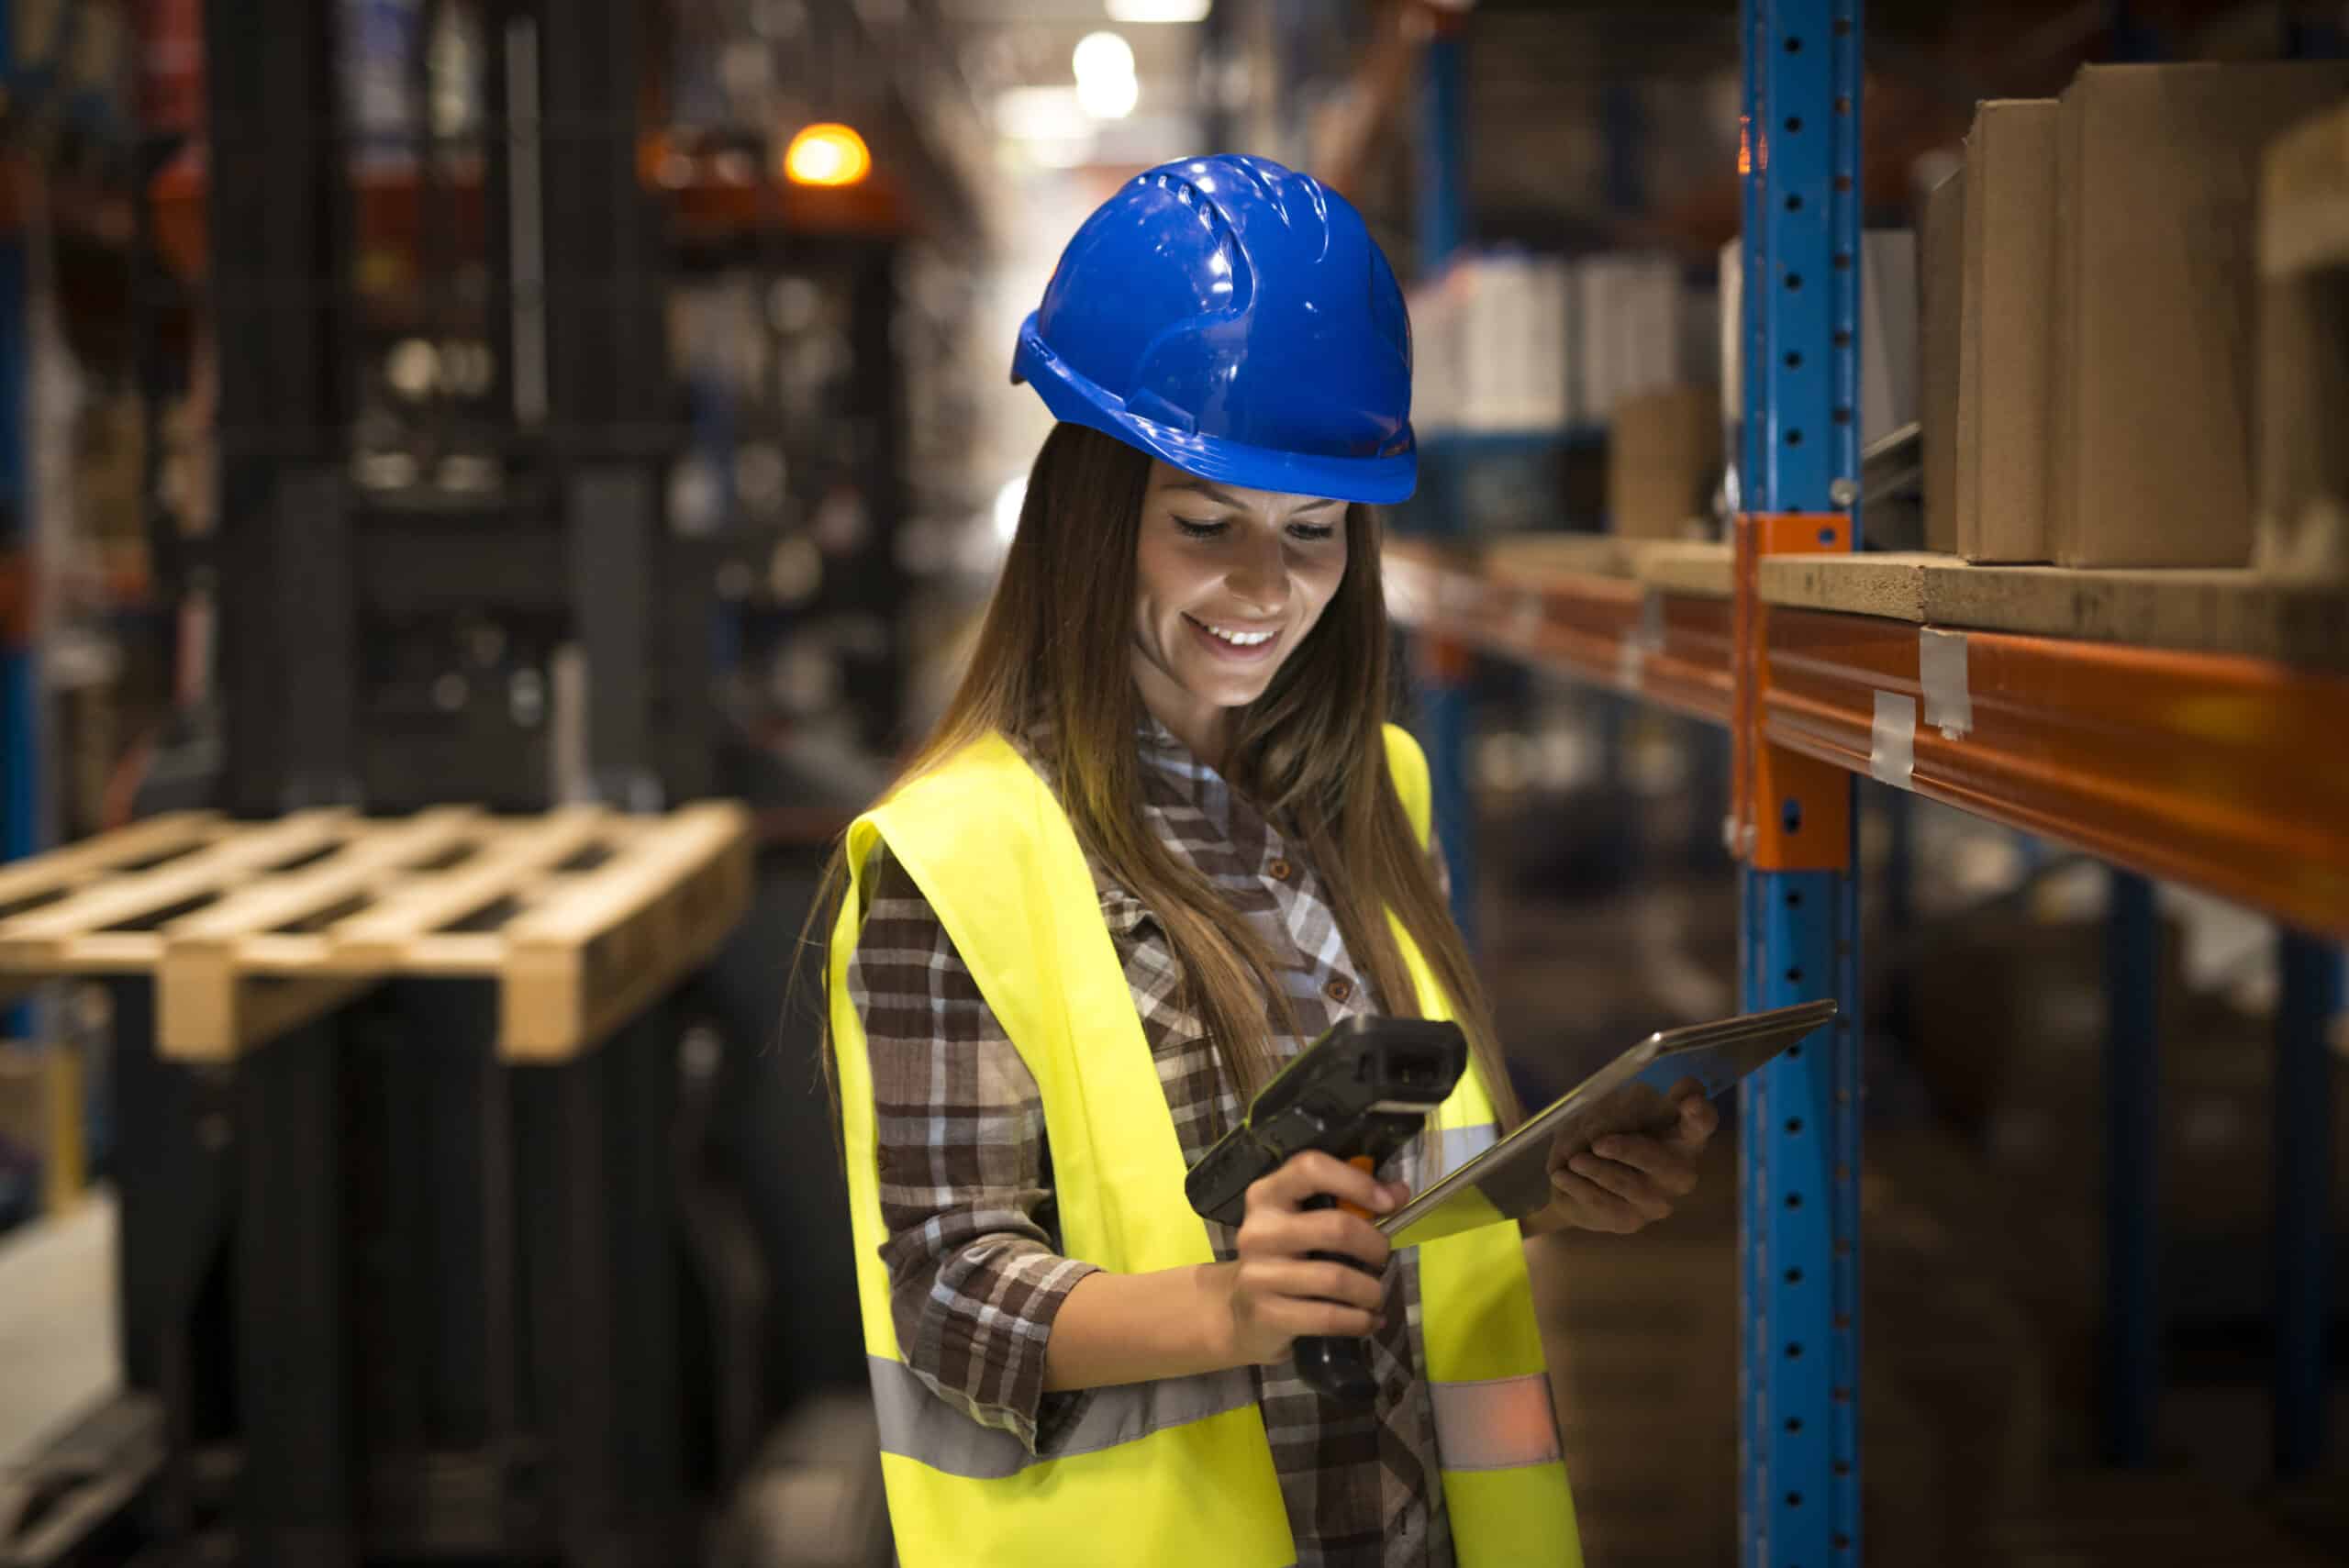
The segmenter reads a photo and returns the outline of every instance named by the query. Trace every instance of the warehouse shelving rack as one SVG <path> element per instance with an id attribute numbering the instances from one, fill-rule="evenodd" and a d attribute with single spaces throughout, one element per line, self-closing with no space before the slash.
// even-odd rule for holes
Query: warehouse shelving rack
<path id="1" fill-rule="evenodd" d="M 1858 550 L 1857 449 L 1862 21 L 1860 0 L 1744 0 L 1743 495 L 1724 593 L 1482 560 L 1441 537 L 1397 543 L 1386 561 L 1390 604 L 1420 635 L 1426 739 L 1453 860 L 1466 863 L 1465 687 L 1470 649 L 1521 660 L 1730 729 L 1735 754 L 1728 835 L 1740 861 L 1742 1004 L 1754 1009 L 1831 994 L 1842 1018 L 1752 1082 L 1742 1103 L 1742 1543 L 1748 1568 L 1811 1568 L 1861 1561 L 1859 1409 L 1860 943 L 1855 919 L 1857 783 L 1862 776 L 2088 851 L 2116 868 L 2110 917 L 2104 1431 L 2108 1459 L 2127 1465 L 2149 1460 L 2161 1373 L 2158 1255 L 2154 875 L 2206 889 L 2272 916 L 2282 926 L 2275 1110 L 2275 1468 L 2285 1476 L 2311 1468 L 2324 1446 L 2330 1160 L 2327 1031 L 2343 1002 L 2340 940 L 2349 937 L 2349 674 L 2252 658 L 1925 625 L 1773 604 L 1761 585 L 1771 557 Z M 1460 234 L 1456 40 L 1437 36 L 1424 65 L 1423 257 L 1439 261 Z"/>
<path id="2" fill-rule="evenodd" d="M 13 224 L 0 239 L 0 860 L 22 857 L 41 847 L 41 733 L 39 660 L 34 639 L 33 519 L 27 443 L 29 362 L 26 236 Z M 15 73 L 14 7 L 9 0 L 0 0 L 0 79 Z"/>

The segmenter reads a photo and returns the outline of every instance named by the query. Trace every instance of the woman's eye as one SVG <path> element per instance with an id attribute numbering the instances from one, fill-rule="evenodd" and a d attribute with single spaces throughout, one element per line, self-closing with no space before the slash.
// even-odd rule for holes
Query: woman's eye
<path id="1" fill-rule="evenodd" d="M 1223 532 L 1227 525 L 1220 521 L 1198 522 L 1175 517 L 1174 522 L 1185 536 L 1202 539 L 1216 537 Z"/>
<path id="2" fill-rule="evenodd" d="M 1327 540 L 1335 536 L 1336 525 L 1320 525 L 1295 524 L 1291 528 L 1292 536 L 1303 541 L 1315 542 Z"/>

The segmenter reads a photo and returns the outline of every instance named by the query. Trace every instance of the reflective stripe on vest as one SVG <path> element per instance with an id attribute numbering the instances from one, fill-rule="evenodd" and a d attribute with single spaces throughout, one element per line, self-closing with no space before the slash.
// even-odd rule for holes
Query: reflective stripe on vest
<path id="1" fill-rule="evenodd" d="M 903 1362 L 885 1357 L 867 1356 L 883 1452 L 912 1459 L 947 1474 L 979 1479 L 1002 1479 L 1040 1462 L 1016 1434 L 980 1424 L 940 1398 Z M 1098 1389 L 1084 1407 L 1075 1423 L 1056 1438 L 1052 1459 L 1059 1461 L 1130 1442 L 1157 1431 L 1253 1405 L 1254 1382 L 1243 1367 L 1220 1373 Z"/>
<path id="2" fill-rule="evenodd" d="M 902 1362 L 885 1268 L 870 1064 L 845 978 L 863 916 L 868 856 L 881 840 L 922 891 L 1038 1084 L 1056 1181 L 1062 1251 L 1117 1273 L 1141 1273 L 1211 1262 L 1207 1229 L 1184 1199 L 1181 1147 L 1080 847 L 1051 792 L 1006 740 L 989 736 L 901 790 L 851 828 L 847 854 L 852 881 L 827 960 L 859 1287 L 896 1548 L 907 1568 L 948 1564 L 1011 1568 L 1065 1559 L 1074 1542 L 1101 1543 L 1105 1561 L 1143 1568 L 1176 1568 L 1212 1550 L 1220 1568 L 1281 1568 L 1297 1557 L 1248 1371 L 1097 1391 L 1051 1460 L 1033 1460 L 1013 1435 L 983 1427 L 938 1397 Z M 1421 1331 L 1445 1499 L 1461 1568 L 1521 1564 L 1579 1568 L 1580 1557 L 1517 1227 L 1494 1224 L 1420 1246 Z M 1493 1142 L 1493 1106 L 1472 1072 L 1437 1114 L 1435 1131 L 1445 1168 Z M 1429 813 L 1426 762 L 1407 735 L 1389 727 L 1386 759 L 1398 795 L 1424 842 Z M 1405 929 L 1389 921 L 1425 1017 L 1450 1018 L 1445 997 Z"/>
<path id="3" fill-rule="evenodd" d="M 1561 1454 L 1546 1372 L 1476 1382 L 1431 1382 L 1431 1404 L 1442 1468 L 1447 1472 L 1504 1469 L 1560 1460 Z"/>

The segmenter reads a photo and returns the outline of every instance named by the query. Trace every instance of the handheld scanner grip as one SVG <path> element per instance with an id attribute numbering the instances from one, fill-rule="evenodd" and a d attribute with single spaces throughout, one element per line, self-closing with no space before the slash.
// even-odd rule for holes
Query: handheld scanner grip
<path id="1" fill-rule="evenodd" d="M 1376 1388 L 1364 1343 L 1357 1339 L 1305 1335 L 1294 1343 L 1292 1354 L 1301 1380 L 1327 1398 L 1352 1404 L 1364 1404 L 1375 1396 Z M 1360 1206 L 1325 1195 L 1306 1204 L 1307 1208 L 1335 1207 L 1367 1220 L 1373 1217 Z M 1315 1260 L 1346 1262 L 1365 1273 L 1373 1272 L 1360 1261 L 1346 1255 L 1319 1251 L 1309 1254 Z M 1360 1154 L 1346 1162 L 1368 1173 L 1374 1170 L 1375 1162 L 1371 1155 Z"/>

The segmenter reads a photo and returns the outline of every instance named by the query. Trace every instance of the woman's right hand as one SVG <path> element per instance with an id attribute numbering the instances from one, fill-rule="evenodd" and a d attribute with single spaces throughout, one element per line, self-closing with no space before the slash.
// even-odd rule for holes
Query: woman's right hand
<path id="1" fill-rule="evenodd" d="M 1380 1184 L 1366 1171 L 1309 1150 L 1295 1156 L 1247 1189 L 1244 1218 L 1237 1233 L 1237 1260 L 1225 1267 L 1233 1356 L 1242 1363 L 1269 1364 L 1287 1358 L 1297 1337 L 1364 1337 L 1373 1331 L 1384 1293 L 1382 1273 L 1392 1248 L 1372 1222 L 1341 1207 L 1305 1208 L 1308 1200 L 1325 1194 L 1375 1213 L 1391 1212 L 1408 1197 L 1400 1184 Z M 1357 1258 L 1373 1272 L 1366 1273 L 1342 1262 L 1308 1257 L 1316 1251 Z"/>

